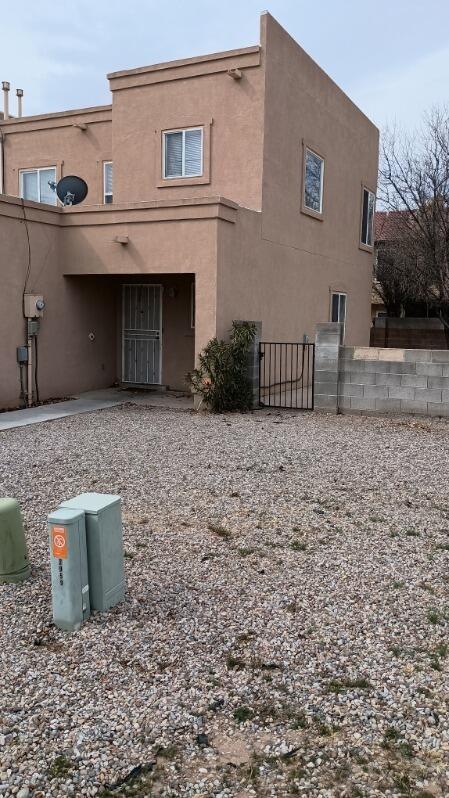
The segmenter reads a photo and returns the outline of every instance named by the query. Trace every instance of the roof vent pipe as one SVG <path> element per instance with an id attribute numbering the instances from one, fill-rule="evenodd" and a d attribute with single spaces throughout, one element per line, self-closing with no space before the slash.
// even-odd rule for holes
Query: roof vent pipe
<path id="1" fill-rule="evenodd" d="M 2 84 L 3 93 L 4 101 L 4 120 L 9 119 L 9 97 L 10 83 L 7 81 L 3 81 Z"/>
<path id="2" fill-rule="evenodd" d="M 18 118 L 22 117 L 23 108 L 22 103 L 23 93 L 23 89 L 17 88 L 16 90 L 17 102 L 18 114 Z"/>

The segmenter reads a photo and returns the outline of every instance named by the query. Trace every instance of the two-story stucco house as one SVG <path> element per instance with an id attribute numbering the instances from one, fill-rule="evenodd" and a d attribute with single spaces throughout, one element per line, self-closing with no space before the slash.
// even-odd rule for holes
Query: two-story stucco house
<path id="1" fill-rule="evenodd" d="M 39 381 L 41 398 L 108 386 L 115 382 L 183 388 L 196 355 L 213 335 L 225 336 L 235 318 L 262 321 L 262 338 L 274 341 L 301 341 L 306 333 L 312 340 L 317 321 L 344 320 L 347 344 L 369 343 L 372 262 L 372 224 L 378 160 L 378 130 L 268 13 L 262 14 L 260 45 L 109 74 L 112 105 L 0 120 L 1 175 L 0 198 L 0 406 L 18 403 L 19 385 L 16 347 L 24 342 L 23 293 L 43 294 L 46 306 L 39 334 Z M 90 187 L 86 200 L 79 206 L 61 208 L 48 182 L 70 174 L 80 175 Z"/>

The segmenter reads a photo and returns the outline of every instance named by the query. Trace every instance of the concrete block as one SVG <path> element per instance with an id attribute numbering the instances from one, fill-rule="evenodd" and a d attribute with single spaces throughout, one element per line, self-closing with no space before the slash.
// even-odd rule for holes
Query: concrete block
<path id="1" fill-rule="evenodd" d="M 334 382 L 322 382 L 315 379 L 314 385 L 314 389 L 315 395 L 331 395 L 336 396 L 338 392 L 338 383 L 336 379 Z"/>
<path id="2" fill-rule="evenodd" d="M 317 410 L 323 410 L 336 413 L 337 411 L 337 396 L 333 396 L 316 394 L 314 396 L 314 408 Z"/>
<path id="3" fill-rule="evenodd" d="M 386 386 L 376 385 L 364 385 L 364 391 L 363 396 L 368 399 L 370 398 L 377 399 L 388 399 L 388 389 Z"/>
<path id="4" fill-rule="evenodd" d="M 428 403 L 427 408 L 428 406 L 428 415 L 435 417 L 440 417 L 449 418 L 449 401 L 446 402 L 438 403 Z"/>
<path id="5" fill-rule="evenodd" d="M 351 409 L 362 411 L 372 411 L 376 409 L 375 405 L 376 399 L 368 399 L 361 397 L 351 397 Z"/>
<path id="6" fill-rule="evenodd" d="M 443 365 L 442 368 L 442 376 L 447 377 L 449 377 L 449 365 Z"/>
<path id="7" fill-rule="evenodd" d="M 375 385 L 393 386 L 397 386 L 401 385 L 402 375 L 398 374 L 393 374 L 377 373 L 373 376 L 375 376 Z"/>
<path id="8" fill-rule="evenodd" d="M 449 350 L 432 350 L 431 355 L 431 359 L 433 363 L 445 363 L 443 364 L 449 363 Z"/>
<path id="9" fill-rule="evenodd" d="M 339 388 L 339 396 L 363 396 L 364 390 L 364 386 L 362 385 L 348 383 L 344 382 L 345 383 L 340 383 Z"/>
<path id="10" fill-rule="evenodd" d="M 417 389 L 410 387 L 392 386 L 388 388 L 388 390 L 390 399 L 405 400 L 415 400 L 415 390 Z"/>
<path id="11" fill-rule="evenodd" d="M 373 361 L 369 362 L 366 362 L 366 371 L 370 372 L 390 374 L 415 374 L 417 367 L 415 363 L 407 362 L 381 361 Z"/>
<path id="12" fill-rule="evenodd" d="M 325 370 L 315 369 L 315 382 L 323 383 L 328 382 L 336 382 L 338 378 L 338 370 Z"/>
<path id="13" fill-rule="evenodd" d="M 430 377 L 427 379 L 428 383 L 428 388 L 439 388 L 449 390 L 449 376 L 447 377 Z"/>
<path id="14" fill-rule="evenodd" d="M 417 362 L 416 365 L 416 374 L 420 375 L 431 376 L 442 376 L 443 372 L 443 366 L 438 364 L 424 362 L 422 363 Z"/>
<path id="15" fill-rule="evenodd" d="M 424 361 L 429 362 L 431 361 L 431 354 L 430 350 L 405 349 L 404 352 L 404 357 L 405 361 L 420 362 Z"/>
<path id="16" fill-rule="evenodd" d="M 410 375 L 405 374 L 401 376 L 401 386 L 407 387 L 426 388 L 428 387 L 427 382 L 428 378 L 423 375 L 418 375 L 414 374 Z"/>
<path id="17" fill-rule="evenodd" d="M 347 396 L 340 396 L 338 400 L 338 409 L 341 410 L 349 410 L 351 407 L 351 397 Z"/>
<path id="18" fill-rule="evenodd" d="M 373 373 L 368 373 L 364 371 L 353 371 L 344 373 L 344 382 L 366 385 L 374 385 L 376 382 L 376 375 Z"/>
<path id="19" fill-rule="evenodd" d="M 404 357 L 405 350 L 397 348 L 380 348 L 379 351 L 379 360 L 385 361 L 396 362 L 401 362 L 405 360 L 405 355 Z"/>
<path id="20" fill-rule="evenodd" d="M 416 414 L 427 414 L 428 403 L 426 401 L 408 400 L 401 400 L 401 412 L 405 413 Z"/>
<path id="21" fill-rule="evenodd" d="M 449 402 L 449 390 L 443 390 L 442 392 L 442 396 L 441 400 L 443 403 L 448 402 Z"/>
<path id="22" fill-rule="evenodd" d="M 398 399 L 393 399 L 390 398 L 386 399 L 375 399 L 375 409 L 380 412 L 391 413 L 395 413 L 400 412 L 401 406 L 401 401 Z"/>
<path id="23" fill-rule="evenodd" d="M 350 347 L 346 346 L 340 348 L 340 357 L 342 361 L 353 360 L 354 356 L 355 347 Z"/>
<path id="24" fill-rule="evenodd" d="M 414 399 L 418 401 L 435 402 L 442 402 L 442 391 L 439 389 L 423 389 L 415 388 L 415 394 Z"/>

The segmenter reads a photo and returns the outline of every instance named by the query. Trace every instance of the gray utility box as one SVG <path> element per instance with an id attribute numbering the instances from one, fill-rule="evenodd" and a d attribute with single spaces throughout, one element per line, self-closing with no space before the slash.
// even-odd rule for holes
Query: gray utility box
<path id="1" fill-rule="evenodd" d="M 82 623 L 90 617 L 90 610 L 85 522 L 84 514 L 81 510 L 58 509 L 48 516 L 50 548 L 53 618 L 56 625 L 63 630 L 72 631 L 79 629 Z"/>
<path id="2" fill-rule="evenodd" d="M 95 493 L 86 493 L 78 496 L 61 504 L 61 508 L 83 510 L 85 514 L 87 551 L 91 608 L 100 611 L 104 611 L 114 606 L 124 598 L 124 565 L 122 523 L 121 516 L 121 496 Z"/>

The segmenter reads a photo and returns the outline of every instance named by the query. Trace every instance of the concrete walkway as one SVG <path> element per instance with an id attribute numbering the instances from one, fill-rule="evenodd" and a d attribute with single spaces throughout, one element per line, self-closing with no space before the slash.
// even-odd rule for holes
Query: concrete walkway
<path id="1" fill-rule="evenodd" d="M 69 400 L 30 408 L 0 413 L 0 432 L 18 427 L 49 421 L 82 413 L 95 411 L 131 402 L 131 403 L 153 407 L 171 408 L 187 410 L 193 409 L 193 398 L 176 392 L 162 391 L 146 391 L 122 390 L 113 388 L 83 393 Z"/>

